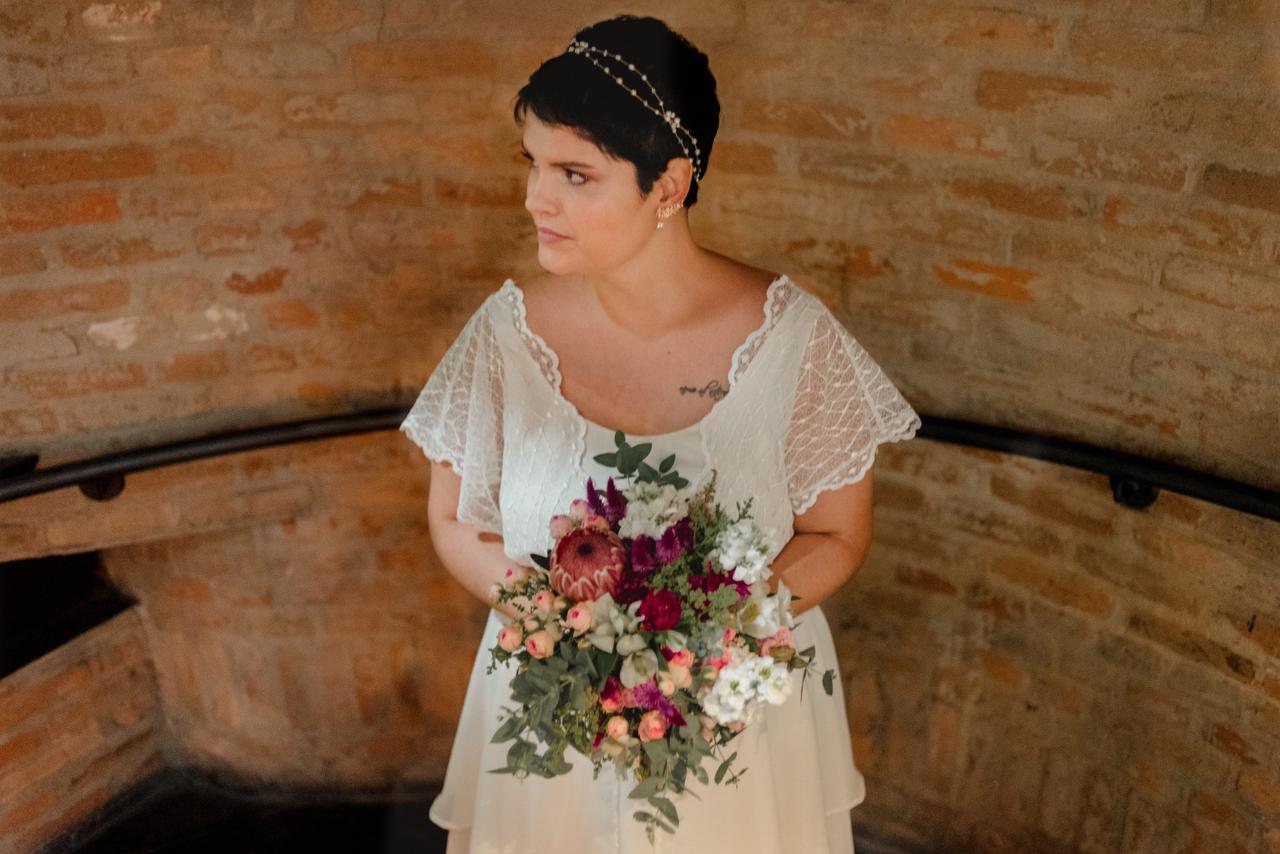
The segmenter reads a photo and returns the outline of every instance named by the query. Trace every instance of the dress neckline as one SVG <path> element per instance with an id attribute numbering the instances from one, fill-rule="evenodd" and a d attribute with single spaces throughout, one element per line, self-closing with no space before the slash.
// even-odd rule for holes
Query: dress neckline
<path id="1" fill-rule="evenodd" d="M 680 429 L 659 434 L 624 433 L 630 442 L 668 439 L 701 430 L 720 409 L 729 401 L 747 368 L 756 361 L 752 358 L 743 364 L 743 355 L 758 352 L 759 348 L 751 349 L 776 323 L 779 315 L 779 297 L 790 277 L 782 272 L 768 285 L 764 301 L 762 322 L 735 348 L 731 357 L 728 378 L 728 389 L 723 397 L 714 403 L 709 411 L 696 422 Z M 541 371 L 556 398 L 565 405 L 582 424 L 612 434 L 621 432 L 586 418 L 571 401 L 564 397 L 562 390 L 563 378 L 559 368 L 559 356 L 538 333 L 529 327 L 523 289 L 511 278 L 506 278 L 502 287 L 509 295 L 515 308 L 515 322 L 522 337 L 531 342 L 538 352 Z M 782 301 L 782 309 L 788 302 Z"/>

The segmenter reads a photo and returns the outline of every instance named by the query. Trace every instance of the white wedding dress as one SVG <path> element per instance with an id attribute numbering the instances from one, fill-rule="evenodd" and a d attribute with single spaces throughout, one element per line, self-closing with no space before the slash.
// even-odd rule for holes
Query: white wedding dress
<path id="1" fill-rule="evenodd" d="M 441 793 L 430 806 L 430 820 L 449 831 L 448 854 L 594 854 L 750 852 L 754 854 L 849 854 L 854 851 L 850 810 L 865 798 L 865 783 L 852 754 L 838 660 L 827 620 L 820 606 L 801 613 L 794 633 L 797 648 L 816 646 L 815 672 L 780 706 L 767 706 L 763 720 L 738 734 L 723 755 L 737 750 L 734 768 L 746 770 L 736 785 L 701 784 L 690 774 L 688 791 L 675 799 L 681 823 L 673 836 L 659 830 L 652 845 L 632 812 L 646 804 L 626 797 L 636 780 L 620 780 L 609 764 L 593 780 L 591 761 L 571 749 L 565 754 L 574 770 L 553 779 L 487 773 L 504 766 L 510 742 L 490 743 L 504 706 L 510 707 L 511 662 L 488 675 L 489 651 L 507 617 L 492 609 L 480 639 Z M 651 464 L 675 452 L 677 469 L 694 490 L 717 467 L 717 501 L 733 514 L 737 503 L 753 496 L 753 518 L 773 530 L 779 550 L 793 534 L 793 518 L 809 508 L 821 492 L 854 482 L 872 465 L 878 444 L 913 437 L 921 420 L 879 366 L 822 303 L 783 274 L 769 285 L 762 324 L 734 351 L 727 393 L 698 424 L 665 435 L 627 435 L 629 443 L 652 442 Z M 601 489 L 612 472 L 592 457 L 615 449 L 613 430 L 586 420 L 561 394 L 558 357 L 527 324 L 522 290 L 509 278 L 473 314 L 437 366 L 400 428 L 433 460 L 449 462 L 463 481 L 456 518 L 502 536 L 511 561 L 532 566 L 531 553 L 550 549 L 549 518 L 583 496 L 588 475 Z M 837 671 L 833 696 L 823 692 L 820 676 L 827 668 Z"/>

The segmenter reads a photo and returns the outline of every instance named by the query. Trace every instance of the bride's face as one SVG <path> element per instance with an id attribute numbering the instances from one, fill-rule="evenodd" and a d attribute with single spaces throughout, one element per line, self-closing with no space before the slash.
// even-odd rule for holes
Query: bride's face
<path id="1" fill-rule="evenodd" d="M 540 264 L 551 273 L 591 273 L 618 267 L 655 236 L 657 192 L 646 198 L 639 193 L 634 165 L 628 161 L 611 159 L 594 144 L 565 128 L 546 125 L 531 113 L 527 113 L 523 125 L 522 152 L 529 162 L 525 205 L 538 229 L 538 256 Z M 544 229 L 562 236 L 549 235 Z"/>

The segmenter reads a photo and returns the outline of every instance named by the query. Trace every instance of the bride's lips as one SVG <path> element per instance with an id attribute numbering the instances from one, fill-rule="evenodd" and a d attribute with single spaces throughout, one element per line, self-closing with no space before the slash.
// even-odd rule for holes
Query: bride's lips
<path id="1" fill-rule="evenodd" d="M 569 239 L 564 235 L 562 235 L 549 229 L 537 227 L 537 238 L 540 243 L 553 243 L 565 239 Z"/>

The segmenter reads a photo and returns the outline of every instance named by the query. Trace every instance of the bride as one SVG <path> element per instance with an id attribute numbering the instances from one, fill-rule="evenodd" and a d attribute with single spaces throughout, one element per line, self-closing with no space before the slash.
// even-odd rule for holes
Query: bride
<path id="1" fill-rule="evenodd" d="M 580 30 L 563 53 L 543 63 L 518 92 L 514 112 L 529 170 L 525 203 L 537 232 L 540 275 L 520 284 L 509 278 L 474 312 L 431 376 L 400 427 L 432 461 L 427 515 L 435 549 L 450 575 L 491 609 L 479 645 L 441 793 L 430 809 L 431 820 L 449 831 L 448 852 L 762 852 L 853 852 L 850 810 L 865 798 L 865 784 L 852 755 L 838 660 L 821 604 L 852 577 L 865 556 L 871 539 L 873 466 L 877 445 L 913 436 L 921 421 L 877 364 L 822 303 L 786 276 L 737 261 L 697 244 L 687 221 L 710 161 L 721 110 L 707 56 L 655 17 L 619 16 Z M 497 632 L 517 614 L 493 599 L 493 588 L 514 565 L 528 566 L 551 545 L 547 521 L 581 496 L 587 476 L 602 484 L 611 473 L 592 458 L 613 448 L 619 429 L 632 443 L 653 442 L 656 460 L 672 454 L 694 490 L 715 468 L 718 500 L 726 508 L 751 497 L 756 520 L 776 533 L 770 590 L 783 581 L 794 594 L 796 648 L 816 646 L 816 670 L 837 669 L 836 692 L 800 691 L 733 739 L 743 777 L 734 785 L 693 786 L 679 798 L 680 826 L 650 845 L 626 795 L 630 786 L 610 772 L 594 777 L 588 758 L 572 754 L 573 772 L 549 780 L 487 773 L 504 765 L 506 746 L 489 742 L 508 696 L 513 668 L 485 673 Z"/>

